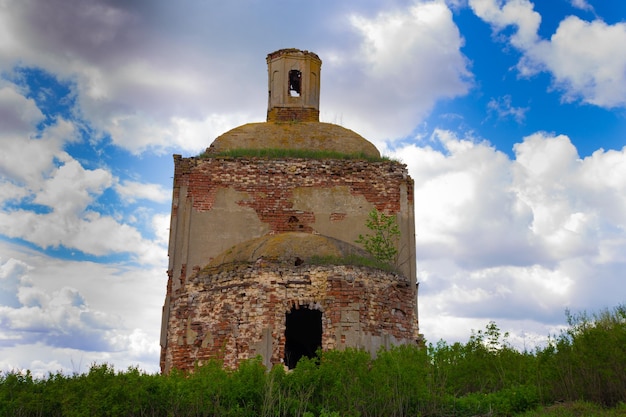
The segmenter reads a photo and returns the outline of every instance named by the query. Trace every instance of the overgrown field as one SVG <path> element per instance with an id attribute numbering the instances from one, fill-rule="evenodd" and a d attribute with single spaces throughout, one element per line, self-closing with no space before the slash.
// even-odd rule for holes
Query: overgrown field
<path id="1" fill-rule="evenodd" d="M 58 373 L 42 379 L 33 378 L 30 374 L 8 373 L 0 376 L 0 416 L 346 416 L 593 416 L 626 416 L 626 305 L 592 315 L 568 315 L 569 329 L 553 338 L 547 346 L 532 352 L 520 352 L 507 344 L 507 338 L 492 321 L 484 330 L 475 332 L 466 344 L 441 342 L 421 348 L 403 346 L 380 352 L 374 360 L 363 350 L 325 351 L 316 359 L 301 361 L 293 371 L 287 372 L 280 366 L 267 371 L 258 360 L 249 360 L 234 371 L 223 370 L 218 361 L 206 364 L 190 374 L 174 372 L 168 376 L 146 374 L 136 369 L 117 371 L 107 364 L 93 365 L 88 373 L 69 376 Z"/>

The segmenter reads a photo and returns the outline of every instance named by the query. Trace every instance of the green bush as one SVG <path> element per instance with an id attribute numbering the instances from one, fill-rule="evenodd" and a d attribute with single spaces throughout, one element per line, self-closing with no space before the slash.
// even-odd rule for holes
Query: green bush
<path id="1" fill-rule="evenodd" d="M 386 215 L 376 209 L 372 209 L 368 215 L 365 225 L 372 233 L 363 235 L 359 234 L 359 236 L 355 243 L 362 244 L 366 251 L 370 253 L 378 262 L 389 264 L 396 264 L 398 251 L 397 247 L 400 235 L 400 230 L 394 215 Z"/>
<path id="2" fill-rule="evenodd" d="M 572 401 L 580 400 L 589 401 L 611 407 L 626 401 L 626 306 L 619 306 L 611 310 L 605 310 L 590 316 L 585 313 L 574 315 L 567 313 L 569 327 L 540 355 L 545 364 L 551 366 L 546 370 L 550 375 L 548 383 L 551 387 L 551 395 L 553 399 L 562 399 Z"/>
<path id="3" fill-rule="evenodd" d="M 382 416 L 567 416 L 626 416 L 626 309 L 621 306 L 592 315 L 568 315 L 569 328 L 543 348 L 532 352 L 519 352 L 508 344 L 506 335 L 491 321 L 485 329 L 473 333 L 468 342 L 449 345 L 443 341 L 425 348 L 414 346 L 399 346 L 380 350 L 374 359 L 361 348 L 322 352 L 314 359 L 303 358 L 292 371 L 286 371 L 282 365 L 267 371 L 259 357 L 242 362 L 237 370 L 225 370 L 220 361 L 210 361 L 190 372 L 174 371 L 167 375 L 147 374 L 135 368 L 118 371 L 108 364 L 92 365 L 87 373 L 69 376 L 58 373 L 35 379 L 30 373 L 8 372 L 0 375 L 0 416 L 108 416 L 112 417 L 141 416 L 287 416 L 291 417 Z M 562 406 L 550 406 L 557 401 L 565 401 Z"/>

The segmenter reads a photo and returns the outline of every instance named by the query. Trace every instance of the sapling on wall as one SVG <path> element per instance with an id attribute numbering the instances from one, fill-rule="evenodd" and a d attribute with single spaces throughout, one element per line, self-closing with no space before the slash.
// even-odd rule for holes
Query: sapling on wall
<path id="1" fill-rule="evenodd" d="M 398 255 L 397 245 L 400 235 L 400 231 L 394 215 L 386 215 L 374 208 L 368 215 L 365 225 L 372 232 L 364 235 L 360 234 L 358 239 L 355 242 L 363 245 L 366 251 L 370 253 L 375 259 L 383 263 L 394 264 Z"/>

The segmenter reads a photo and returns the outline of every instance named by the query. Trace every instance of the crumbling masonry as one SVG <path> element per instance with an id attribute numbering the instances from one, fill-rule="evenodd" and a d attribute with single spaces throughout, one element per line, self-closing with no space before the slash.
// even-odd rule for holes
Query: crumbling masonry
<path id="1" fill-rule="evenodd" d="M 291 369 L 302 356 L 312 357 L 317 349 L 363 348 L 374 354 L 380 347 L 419 342 L 415 264 L 413 183 L 403 164 L 380 159 L 378 150 L 369 142 L 354 132 L 340 126 L 318 122 L 321 60 L 314 53 L 285 48 L 268 55 L 269 94 L 267 122 L 246 124 L 230 131 L 217 138 L 202 157 L 184 158 L 174 155 L 175 167 L 169 249 L 168 285 L 164 307 L 161 343 L 161 370 L 167 372 L 174 368 L 188 370 L 208 359 L 222 359 L 225 366 L 234 367 L 242 360 L 260 355 L 267 367 L 281 363 Z M 344 264 L 340 260 L 352 255 L 366 255 L 355 243 L 359 235 L 371 232 L 364 226 L 368 213 L 374 208 L 396 218 L 401 232 L 397 272 Z M 352 159 L 277 157 L 228 157 L 223 153 L 236 149 L 275 149 L 325 151 L 330 155 L 359 155 L 369 157 Z M 313 257 L 332 259 L 329 263 L 315 264 L 310 262 Z"/>

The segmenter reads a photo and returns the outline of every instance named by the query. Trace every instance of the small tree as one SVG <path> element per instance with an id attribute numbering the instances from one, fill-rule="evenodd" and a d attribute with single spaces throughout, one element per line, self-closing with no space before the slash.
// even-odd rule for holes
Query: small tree
<path id="1" fill-rule="evenodd" d="M 400 232 L 394 215 L 386 215 L 374 208 L 369 214 L 365 223 L 367 228 L 374 233 L 363 235 L 359 234 L 359 238 L 355 242 L 363 245 L 365 249 L 377 260 L 384 263 L 391 263 L 395 262 L 398 251 L 396 246 L 400 236 Z"/>

